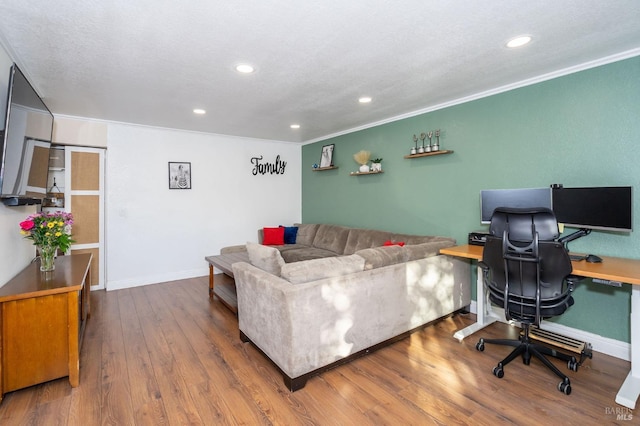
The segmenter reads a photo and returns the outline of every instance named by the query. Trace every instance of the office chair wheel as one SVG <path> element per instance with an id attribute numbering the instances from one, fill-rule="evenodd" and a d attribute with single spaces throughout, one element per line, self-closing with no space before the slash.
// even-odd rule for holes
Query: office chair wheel
<path id="1" fill-rule="evenodd" d="M 578 370 L 579 364 L 575 358 L 573 358 L 569 361 L 568 362 L 568 369 L 572 371 L 577 372 Z"/>
<path id="2" fill-rule="evenodd" d="M 560 382 L 558 386 L 558 390 L 566 395 L 570 395 L 571 393 L 571 386 L 568 380 L 568 378 L 566 381 Z"/>
<path id="3" fill-rule="evenodd" d="M 504 372 L 503 368 L 501 364 L 499 364 L 493 369 L 493 373 L 496 377 L 501 378 L 505 377 L 504 376 Z"/>
<path id="4" fill-rule="evenodd" d="M 477 344 L 476 345 L 476 349 L 481 352 L 484 351 L 485 346 L 484 345 L 484 339 L 481 338 Z"/>

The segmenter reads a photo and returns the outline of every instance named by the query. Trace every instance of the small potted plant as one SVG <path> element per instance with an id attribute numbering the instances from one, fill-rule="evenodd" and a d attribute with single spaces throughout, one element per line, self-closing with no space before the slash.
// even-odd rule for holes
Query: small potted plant
<path id="1" fill-rule="evenodd" d="M 383 159 L 381 158 L 376 158 L 371 160 L 372 164 L 371 167 L 371 171 L 376 172 L 381 172 L 382 170 L 381 163 Z"/>

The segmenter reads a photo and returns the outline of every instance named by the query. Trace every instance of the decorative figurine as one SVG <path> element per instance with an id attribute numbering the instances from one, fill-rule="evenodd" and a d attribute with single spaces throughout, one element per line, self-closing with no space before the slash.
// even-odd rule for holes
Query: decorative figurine
<path id="1" fill-rule="evenodd" d="M 426 137 L 426 135 L 424 132 L 420 134 L 420 138 L 422 141 L 422 145 L 419 149 L 418 147 L 418 153 L 423 153 L 425 152 L 425 148 L 424 141 Z"/>
<path id="2" fill-rule="evenodd" d="M 439 129 L 435 131 L 436 141 L 432 148 L 432 151 L 438 151 L 439 149 L 439 145 L 440 129 Z"/>
<path id="3" fill-rule="evenodd" d="M 433 151 L 432 146 L 432 141 L 433 131 L 429 131 L 427 135 L 427 136 L 429 140 L 429 144 L 426 146 L 425 151 L 425 152 L 429 152 Z"/>
<path id="4" fill-rule="evenodd" d="M 413 138 L 413 140 L 415 145 L 416 146 L 411 148 L 410 153 L 411 155 L 415 155 L 417 152 L 417 144 L 418 138 L 414 133 Z"/>

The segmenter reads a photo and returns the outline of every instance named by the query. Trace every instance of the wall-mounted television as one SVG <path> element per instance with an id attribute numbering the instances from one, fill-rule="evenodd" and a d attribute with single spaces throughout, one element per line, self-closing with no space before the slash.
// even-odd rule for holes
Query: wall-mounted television
<path id="1" fill-rule="evenodd" d="M 6 113 L 0 144 L 0 200 L 7 205 L 39 204 L 46 194 L 47 186 L 48 165 L 53 126 L 53 115 L 17 66 L 13 64 L 10 71 Z"/>
<path id="2" fill-rule="evenodd" d="M 502 189 L 485 190 L 481 190 L 480 194 L 481 214 L 481 223 L 485 224 L 489 224 L 494 210 L 499 207 L 516 208 L 533 208 L 542 207 L 551 209 L 552 205 L 551 196 L 551 188 L 545 188 Z"/>

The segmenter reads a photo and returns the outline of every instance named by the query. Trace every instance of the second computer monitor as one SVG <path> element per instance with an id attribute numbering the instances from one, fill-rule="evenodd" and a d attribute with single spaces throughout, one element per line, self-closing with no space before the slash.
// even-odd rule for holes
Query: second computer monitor
<path id="1" fill-rule="evenodd" d="M 535 208 L 540 207 L 552 209 L 551 188 L 546 188 L 501 189 L 489 190 L 481 190 L 480 194 L 481 210 L 481 222 L 484 224 L 489 224 L 494 210 L 499 207 L 516 208 Z"/>

